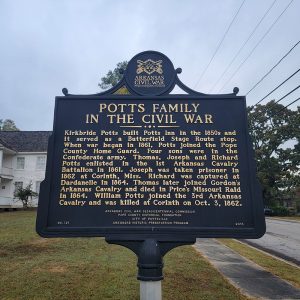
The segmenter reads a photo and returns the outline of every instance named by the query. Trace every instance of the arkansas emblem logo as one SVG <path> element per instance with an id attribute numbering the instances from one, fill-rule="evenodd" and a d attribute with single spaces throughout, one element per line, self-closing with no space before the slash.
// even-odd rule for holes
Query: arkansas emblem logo
<path id="1" fill-rule="evenodd" d="M 150 59 L 145 60 L 147 61 L 137 60 L 137 69 L 136 73 L 139 74 L 143 72 L 147 73 L 149 75 L 155 72 L 162 74 L 163 73 L 162 64 L 162 60 L 154 61 Z"/>

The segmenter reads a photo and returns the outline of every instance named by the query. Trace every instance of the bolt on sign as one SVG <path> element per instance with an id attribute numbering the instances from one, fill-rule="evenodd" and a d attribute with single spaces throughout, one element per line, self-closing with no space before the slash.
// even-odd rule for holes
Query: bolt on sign
<path id="1" fill-rule="evenodd" d="M 256 178 L 254 157 L 247 127 L 246 100 L 244 96 L 237 96 L 238 88 L 232 94 L 210 95 L 193 91 L 181 82 L 178 76 L 182 69 L 175 69 L 172 62 L 163 53 L 147 51 L 138 54 L 131 59 L 121 81 L 114 87 L 106 92 L 90 95 L 73 95 L 63 88 L 64 96 L 56 97 L 53 132 L 49 141 L 46 177 L 41 186 L 37 220 L 37 231 L 42 237 L 94 236 L 117 237 L 124 240 L 143 239 L 165 240 L 171 237 L 175 241 L 183 238 L 214 237 L 259 238 L 264 234 L 265 228 L 261 192 Z M 186 94 L 169 94 L 177 84 Z M 116 92 L 125 86 L 130 93 L 122 96 Z"/>

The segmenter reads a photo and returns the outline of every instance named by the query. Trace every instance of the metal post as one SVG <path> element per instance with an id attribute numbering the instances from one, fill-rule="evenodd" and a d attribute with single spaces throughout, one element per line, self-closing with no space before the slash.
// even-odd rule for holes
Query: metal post
<path id="1" fill-rule="evenodd" d="M 140 281 L 140 300 L 160 300 L 162 299 L 161 286 L 161 281 Z"/>
<path id="2" fill-rule="evenodd" d="M 194 237 L 188 237 L 172 239 L 164 239 L 159 241 L 154 238 L 143 238 L 130 240 L 129 238 L 116 236 L 115 237 L 107 236 L 106 240 L 108 243 L 121 245 L 132 250 L 138 257 L 138 274 L 137 278 L 140 282 L 140 300 L 161 300 L 162 298 L 161 282 L 163 278 L 163 256 L 172 249 L 179 246 L 184 245 L 194 244 L 196 240 Z"/>

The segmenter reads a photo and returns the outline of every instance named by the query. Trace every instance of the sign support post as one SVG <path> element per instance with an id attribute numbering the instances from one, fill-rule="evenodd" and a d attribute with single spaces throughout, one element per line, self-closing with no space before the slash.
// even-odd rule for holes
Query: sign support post
<path id="1" fill-rule="evenodd" d="M 140 300 L 161 300 L 162 298 L 161 281 L 140 281 Z"/>
<path id="2" fill-rule="evenodd" d="M 45 180 L 41 184 L 36 226 L 37 232 L 43 237 L 104 237 L 108 243 L 121 245 L 132 250 L 138 257 L 138 276 L 142 300 L 160 300 L 163 275 L 163 256 L 177 246 L 194 244 L 197 238 L 260 238 L 265 232 L 265 222 L 260 188 L 256 175 L 254 156 L 247 126 L 247 109 L 245 96 L 237 96 L 238 88 L 233 88 L 233 93 L 221 95 L 209 95 L 194 91 L 181 82 L 178 76 L 182 70 L 174 67 L 169 58 L 157 51 L 145 51 L 134 56 L 129 62 L 120 82 L 110 90 L 92 95 L 71 95 L 65 87 L 62 91 L 64 96 L 56 97 L 53 133 L 49 140 Z M 176 85 L 187 94 L 170 94 Z M 119 94 L 120 90 L 125 88 L 128 94 Z"/>
<path id="3" fill-rule="evenodd" d="M 138 273 L 137 278 L 140 282 L 140 300 L 161 300 L 161 282 L 164 278 L 163 273 L 163 256 L 169 251 L 179 246 L 186 245 L 190 245 L 195 243 L 195 238 L 181 238 L 163 237 L 158 240 L 152 238 L 137 240 L 130 240 L 130 237 L 113 236 L 109 237 L 106 237 L 106 242 L 123 246 L 133 251 L 138 256 Z"/>

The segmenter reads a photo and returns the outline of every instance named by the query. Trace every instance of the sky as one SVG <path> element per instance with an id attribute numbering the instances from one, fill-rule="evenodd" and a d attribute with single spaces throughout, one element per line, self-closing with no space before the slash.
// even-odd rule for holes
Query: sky
<path id="1" fill-rule="evenodd" d="M 182 82 L 201 93 L 231 93 L 235 86 L 240 87 L 239 95 L 245 95 L 300 39 L 299 13 L 300 9 L 300 1 L 294 0 L 274 25 L 269 28 L 291 1 L 287 0 L 259 0 L 170 0 L 126 0 L 105 1 L 97 0 L 26 0 L 0 0 L 0 119 L 12 119 L 21 130 L 52 130 L 55 96 L 62 96 L 61 90 L 65 87 L 73 94 L 93 94 L 101 91 L 98 85 L 100 79 L 120 61 L 129 60 L 137 53 L 148 50 L 155 50 L 163 53 L 169 57 L 176 68 L 181 67 L 183 71 L 179 76 Z M 247 105 L 253 105 L 300 67 L 300 43 L 247 97 Z M 263 102 L 274 99 L 278 99 L 300 84 L 300 72 Z M 218 84 L 215 84 L 230 62 L 272 4 L 271 9 Z M 300 96 L 300 88 L 281 102 L 285 106 Z M 203 73 L 219 45 L 219 49 L 203 75 Z M 249 57 L 232 78 L 233 73 L 249 55 Z M 235 15 L 234 20 L 221 44 L 220 43 Z M 295 110 L 300 101 L 289 107 Z"/>

